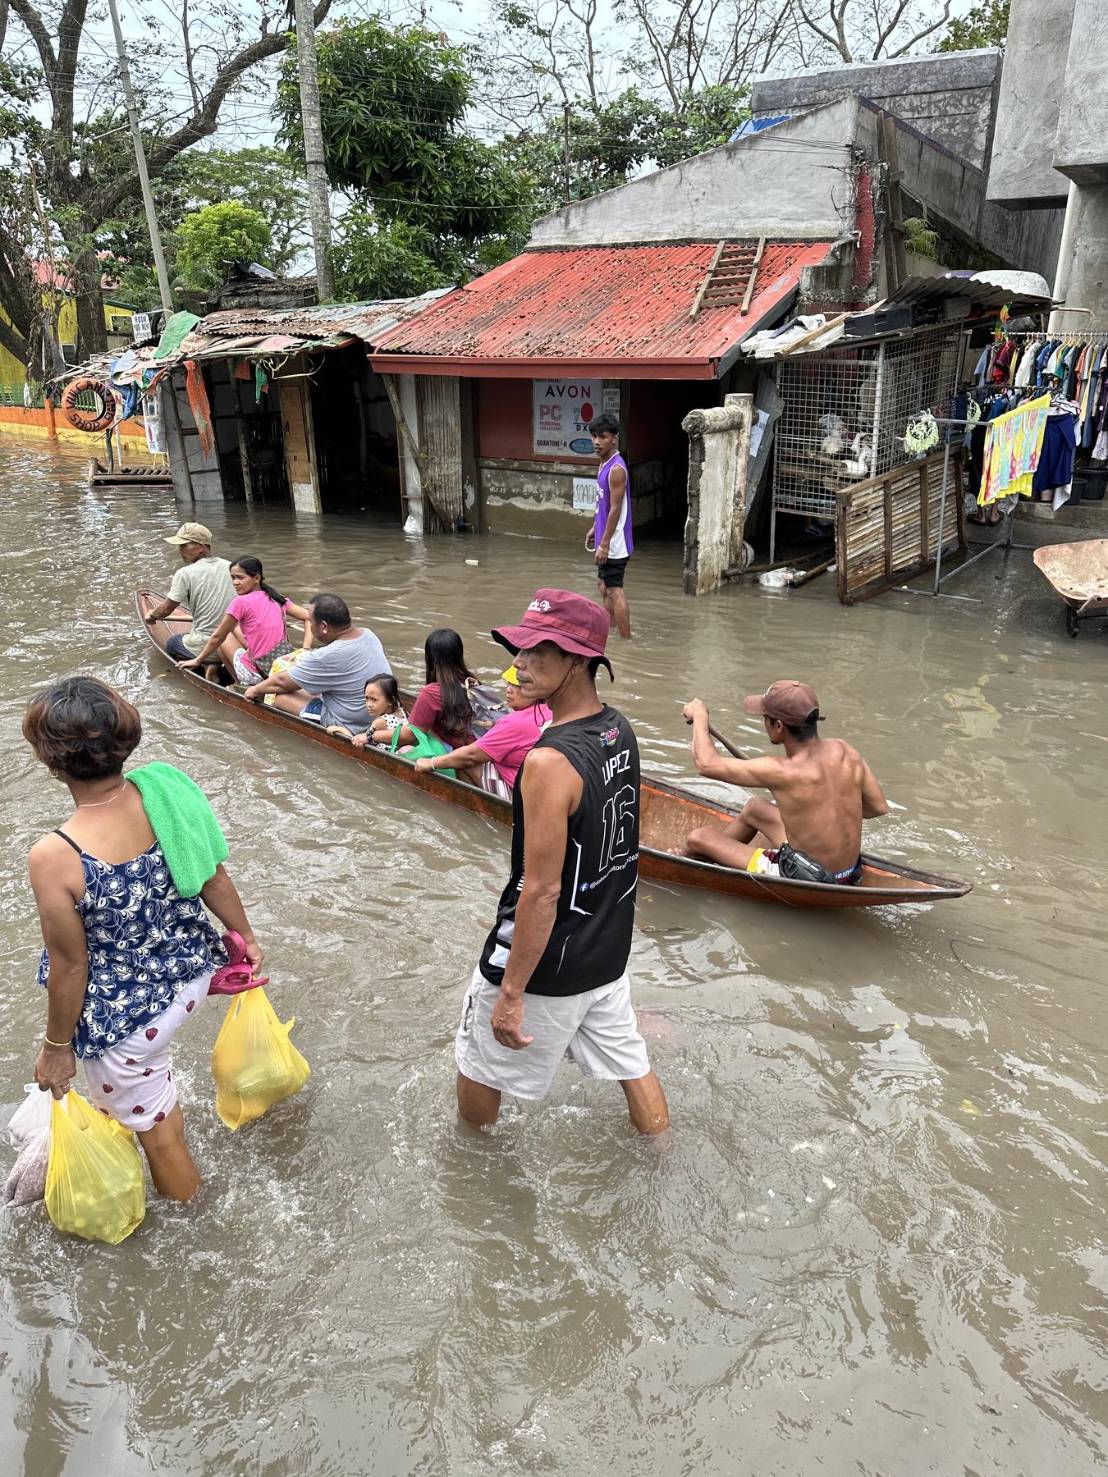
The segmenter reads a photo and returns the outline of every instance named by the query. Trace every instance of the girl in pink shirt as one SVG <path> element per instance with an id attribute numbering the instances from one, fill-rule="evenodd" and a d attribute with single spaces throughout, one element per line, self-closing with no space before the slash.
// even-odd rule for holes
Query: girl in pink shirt
<path id="1" fill-rule="evenodd" d="M 179 665 L 186 668 L 196 668 L 211 661 L 217 650 L 225 665 L 243 685 L 250 685 L 269 675 L 274 659 L 292 652 L 293 648 L 287 637 L 285 621 L 288 614 L 305 624 L 304 649 L 311 646 L 310 611 L 306 608 L 291 602 L 265 582 L 262 562 L 253 556 L 242 556 L 230 565 L 230 576 L 237 594 L 228 606 L 227 613 L 198 656 Z"/>

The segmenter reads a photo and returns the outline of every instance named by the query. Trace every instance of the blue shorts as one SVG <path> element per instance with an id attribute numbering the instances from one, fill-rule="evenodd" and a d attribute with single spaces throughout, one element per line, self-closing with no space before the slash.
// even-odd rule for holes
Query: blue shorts
<path id="1" fill-rule="evenodd" d="M 191 660 L 196 654 L 187 647 L 181 634 L 175 633 L 168 638 L 164 651 L 176 661 Z M 213 660 L 219 660 L 217 655 Z"/>
<path id="2" fill-rule="evenodd" d="M 311 699 L 308 703 L 300 712 L 298 716 L 307 721 L 318 723 L 322 721 L 323 707 L 323 698 L 318 696 Z"/>

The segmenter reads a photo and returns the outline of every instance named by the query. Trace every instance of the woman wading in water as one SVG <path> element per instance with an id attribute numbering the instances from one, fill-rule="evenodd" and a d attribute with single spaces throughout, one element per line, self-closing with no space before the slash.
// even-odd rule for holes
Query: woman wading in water
<path id="1" fill-rule="evenodd" d="M 245 939 L 248 962 L 256 969 L 263 959 L 236 889 L 220 863 L 227 847 L 204 797 L 187 777 L 167 764 L 151 764 L 124 778 L 121 768 L 142 737 L 139 712 L 110 687 L 89 677 L 70 677 L 32 698 L 21 730 L 40 761 L 70 790 L 75 808 L 64 826 L 42 837 L 31 849 L 28 866 L 45 944 L 39 974 L 48 996 L 45 1038 L 35 1066 L 35 1081 L 59 1099 L 69 1090 L 79 1057 L 83 1060 L 92 1104 L 137 1133 L 158 1191 L 168 1198 L 187 1202 L 199 1187 L 200 1177 L 187 1148 L 169 1053 L 175 1032 L 207 994 L 213 970 L 224 961 L 224 950 L 204 908 Z"/>

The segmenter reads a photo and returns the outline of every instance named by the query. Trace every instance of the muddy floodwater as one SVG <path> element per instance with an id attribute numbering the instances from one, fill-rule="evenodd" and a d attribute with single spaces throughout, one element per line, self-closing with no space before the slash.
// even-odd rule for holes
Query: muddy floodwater
<path id="1" fill-rule="evenodd" d="M 813 681 L 835 732 L 862 748 L 897 808 L 867 829 L 869 849 L 975 883 L 963 901 L 854 914 L 809 913 L 644 884 L 631 965 L 636 1004 L 675 1122 L 668 1143 L 637 1142 L 617 1091 L 563 1068 L 548 1104 L 509 1106 L 491 1134 L 460 1131 L 454 1123 L 452 1039 L 463 991 L 507 870 L 507 832 L 206 700 L 153 656 L 133 612 L 134 587 L 166 588 L 176 554 L 159 539 L 183 517 L 159 489 L 87 490 L 81 461 L 9 443 L 1 449 L 0 765 L 5 843 L 0 858 L 0 1103 L 4 1119 L 29 1079 L 45 1009 L 33 977 L 39 941 L 24 865 L 28 845 L 65 815 L 64 793 L 30 758 L 18 735 L 22 704 L 39 682 L 77 670 L 103 675 L 141 705 L 146 733 L 138 757 L 179 763 L 205 787 L 230 837 L 232 868 L 267 954 L 272 997 L 314 1070 L 305 1092 L 236 1135 L 216 1119 L 208 1057 L 225 1005 L 213 998 L 177 1040 L 182 1102 L 205 1189 L 186 1211 L 151 1202 L 144 1226 L 114 1249 L 60 1238 L 39 1208 L 0 1215 L 0 1472 L 35 1477 L 255 1477 L 526 1477 L 555 1474 L 949 1477 L 1093 1477 L 1107 1466 L 1105 1164 L 1108 634 L 1066 639 L 1058 605 L 1021 554 L 977 579 L 983 605 L 888 596 L 851 610 L 837 606 L 825 579 L 790 594 L 735 587 L 698 602 L 681 596 L 679 548 L 645 544 L 627 580 L 637 639 L 615 651 L 615 701 L 636 725 L 646 768 L 680 781 L 691 773 L 679 701 L 700 694 L 740 746 L 760 743 L 739 699 L 782 675 Z M 219 505 L 201 510 L 225 555 L 261 555 L 269 579 L 293 599 L 333 589 L 378 633 L 403 679 L 416 681 L 427 628 L 456 625 L 474 666 L 492 679 L 503 664 L 488 627 L 517 617 L 538 584 L 592 589 L 582 545 L 511 537 L 417 541 L 350 517 L 295 523 L 287 513 Z"/>

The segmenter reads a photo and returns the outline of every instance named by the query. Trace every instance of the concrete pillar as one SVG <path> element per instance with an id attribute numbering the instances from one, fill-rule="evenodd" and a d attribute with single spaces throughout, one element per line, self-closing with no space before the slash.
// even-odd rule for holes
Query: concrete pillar
<path id="1" fill-rule="evenodd" d="M 681 423 L 689 438 L 688 509 L 685 533 L 684 593 L 699 596 L 721 587 L 725 569 L 740 563 L 749 469 L 753 400 L 752 395 L 727 395 L 723 407 L 692 411 Z"/>

